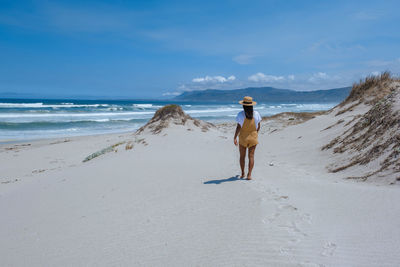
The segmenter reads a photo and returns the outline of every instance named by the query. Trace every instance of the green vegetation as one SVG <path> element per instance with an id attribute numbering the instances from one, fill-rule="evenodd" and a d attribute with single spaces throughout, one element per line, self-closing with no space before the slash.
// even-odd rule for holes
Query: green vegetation
<path id="1" fill-rule="evenodd" d="M 124 142 L 121 142 L 114 144 L 110 146 L 100 150 L 96 152 L 91 154 L 85 158 L 82 162 L 86 162 L 106 153 L 110 152 L 115 151 L 115 148 L 120 145 L 126 143 Z"/>

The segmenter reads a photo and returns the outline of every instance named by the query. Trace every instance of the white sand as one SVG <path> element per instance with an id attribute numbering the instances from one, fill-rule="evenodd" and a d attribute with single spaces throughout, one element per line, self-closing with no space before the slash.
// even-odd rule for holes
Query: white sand
<path id="1" fill-rule="evenodd" d="M 126 134 L 68 138 L 72 141 L 49 145 L 56 140 L 42 140 L 10 150 L 14 145 L 0 145 L 0 266 L 260 266 L 400 266 L 400 197 L 398 185 L 344 180 L 347 172 L 329 173 L 326 168 L 336 157 L 329 151 L 321 151 L 321 147 L 341 131 L 338 125 L 326 131 L 320 131 L 340 119 L 331 114 L 321 116 L 304 123 L 273 132 L 263 131 L 256 152 L 256 163 L 252 181 L 238 180 L 235 176 L 239 173 L 238 152 L 232 141 L 233 131 L 214 129 L 204 132 L 192 125 L 174 125 L 155 136 L 147 132 L 137 137 Z M 125 144 L 118 147 L 118 152 L 111 152 L 82 164 L 87 155 L 115 143 L 135 139 L 134 149 L 124 150 Z M 268 129 L 270 122 L 263 122 L 262 128 Z"/>

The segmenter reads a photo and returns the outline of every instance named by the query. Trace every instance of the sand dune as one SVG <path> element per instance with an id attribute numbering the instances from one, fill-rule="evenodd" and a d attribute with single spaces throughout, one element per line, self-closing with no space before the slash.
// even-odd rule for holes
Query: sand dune
<path id="1" fill-rule="evenodd" d="M 275 120 L 263 120 L 252 181 L 238 179 L 239 170 L 237 149 L 232 143 L 234 124 L 213 125 L 192 119 L 174 107 L 172 112 L 161 113 L 137 133 L 130 133 L 37 141 L 28 143 L 0 145 L 1 176 L 0 193 L 0 266 L 265 266 L 398 266 L 400 262 L 400 195 L 391 175 L 365 181 L 344 179 L 370 171 L 370 165 L 357 164 L 333 173 L 331 167 L 351 158 L 351 150 L 346 154 L 333 152 L 335 145 L 325 149 L 321 149 L 356 124 L 356 120 L 344 127 L 348 122 L 365 114 L 372 108 L 369 104 L 363 102 L 338 115 L 338 111 L 351 106 L 347 104 L 298 124 L 288 114 Z M 109 147 L 113 148 L 83 163 L 85 157 Z"/>

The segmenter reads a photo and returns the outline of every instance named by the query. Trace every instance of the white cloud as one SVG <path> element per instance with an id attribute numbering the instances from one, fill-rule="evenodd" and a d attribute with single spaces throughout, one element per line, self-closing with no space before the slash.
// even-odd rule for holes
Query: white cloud
<path id="1" fill-rule="evenodd" d="M 240 64 L 244 65 L 249 64 L 251 63 L 253 58 L 255 57 L 251 55 L 241 54 L 243 55 L 239 55 L 233 58 L 232 60 L 238 63 L 239 64 Z"/>
<path id="2" fill-rule="evenodd" d="M 219 76 L 210 76 L 206 75 L 208 76 L 196 78 L 192 79 L 192 82 L 197 83 L 223 83 L 230 82 L 236 80 L 236 77 L 232 75 L 226 78 L 227 77 Z"/>
<path id="3" fill-rule="evenodd" d="M 162 94 L 164 96 L 176 96 L 182 94 L 179 92 L 167 92 Z"/>
<path id="4" fill-rule="evenodd" d="M 293 81 L 295 78 L 295 76 L 293 75 L 288 75 L 287 77 L 289 78 L 287 79 Z"/>
<path id="5" fill-rule="evenodd" d="M 328 73 L 322 72 L 319 72 L 312 74 L 312 76 L 308 78 L 308 81 L 312 83 L 317 83 L 329 81 L 337 81 L 341 79 L 341 77 L 337 75 L 332 76 L 327 74 Z"/>
<path id="6" fill-rule="evenodd" d="M 377 76 L 381 74 L 379 71 L 374 71 L 370 73 L 372 74 L 370 75 Z"/>
<path id="7" fill-rule="evenodd" d="M 213 76 L 205 75 L 207 76 L 194 78 L 190 81 L 182 84 L 177 87 L 175 91 L 180 93 L 188 91 L 192 91 L 210 89 L 222 89 L 220 90 L 226 89 L 239 88 L 244 86 L 242 82 L 235 77 L 237 76 L 232 75 L 224 77 L 219 75 Z"/>
<path id="8" fill-rule="evenodd" d="M 257 73 L 248 77 L 248 80 L 254 82 L 276 82 L 283 81 L 286 79 L 282 76 L 267 75 L 265 74 L 260 72 L 258 73 Z"/>
<path id="9" fill-rule="evenodd" d="M 311 82 L 322 81 L 320 80 L 325 80 L 329 79 L 329 77 L 326 73 L 322 72 L 317 72 L 319 73 L 314 73 L 308 80 Z"/>

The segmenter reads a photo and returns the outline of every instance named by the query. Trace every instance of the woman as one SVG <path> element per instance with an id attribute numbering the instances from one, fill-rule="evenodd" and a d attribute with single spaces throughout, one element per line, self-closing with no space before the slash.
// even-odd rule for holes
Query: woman
<path id="1" fill-rule="evenodd" d="M 252 180 L 252 171 L 254 164 L 254 155 L 256 146 L 258 143 L 258 133 L 260 126 L 261 116 L 257 111 L 253 111 L 253 106 L 257 104 L 251 97 L 245 96 L 243 100 L 238 103 L 242 105 L 244 110 L 238 113 L 236 119 L 237 125 L 234 137 L 234 143 L 236 146 L 238 145 L 237 138 L 239 134 L 239 136 L 240 168 L 241 166 L 241 178 L 244 178 L 245 174 L 244 170 L 245 166 L 245 161 L 246 151 L 248 148 L 248 154 L 249 162 L 248 169 L 247 180 Z"/>

